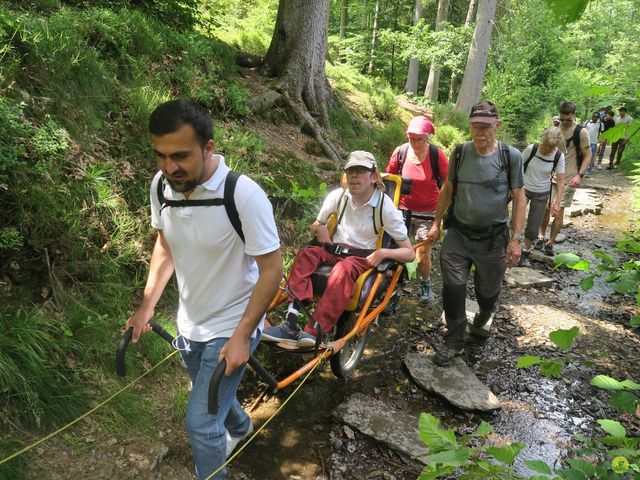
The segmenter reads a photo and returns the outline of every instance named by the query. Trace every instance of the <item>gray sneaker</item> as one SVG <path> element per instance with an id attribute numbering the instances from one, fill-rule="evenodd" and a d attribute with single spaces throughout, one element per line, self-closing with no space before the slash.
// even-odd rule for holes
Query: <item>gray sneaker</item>
<path id="1" fill-rule="evenodd" d="M 439 350 L 433 358 L 435 364 L 440 367 L 448 367 L 454 357 L 459 356 L 464 349 L 460 348 L 446 347 L 446 345 L 443 349 Z"/>
<path id="2" fill-rule="evenodd" d="M 267 342 L 281 343 L 292 346 L 297 346 L 298 342 L 299 331 L 293 330 L 286 322 L 279 325 L 270 327 L 266 329 L 262 332 L 261 340 Z"/>
<path id="3" fill-rule="evenodd" d="M 431 282 L 428 280 L 423 280 L 420 284 L 420 293 L 419 297 L 421 302 L 425 303 L 429 303 L 433 300 L 433 296 Z"/>
<path id="4" fill-rule="evenodd" d="M 296 344 L 298 348 L 314 348 L 316 344 L 316 337 L 304 331 L 300 331 L 298 335 Z"/>

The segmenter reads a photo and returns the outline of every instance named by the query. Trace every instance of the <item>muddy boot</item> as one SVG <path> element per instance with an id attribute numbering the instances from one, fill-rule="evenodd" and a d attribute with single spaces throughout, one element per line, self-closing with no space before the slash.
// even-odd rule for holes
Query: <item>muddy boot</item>
<path id="1" fill-rule="evenodd" d="M 469 331 L 470 335 L 480 340 L 486 340 L 490 335 L 491 326 L 493 321 L 494 316 L 494 312 L 480 311 L 475 314 L 474 319 Z"/>
<path id="2" fill-rule="evenodd" d="M 529 249 L 529 251 L 522 249 L 522 254 L 519 260 L 518 265 L 520 267 L 531 267 L 531 264 L 529 259 L 530 251 Z"/>
<path id="3" fill-rule="evenodd" d="M 454 357 L 458 356 L 462 353 L 463 349 L 445 346 L 435 354 L 433 360 L 435 364 L 440 367 L 448 367 Z"/>

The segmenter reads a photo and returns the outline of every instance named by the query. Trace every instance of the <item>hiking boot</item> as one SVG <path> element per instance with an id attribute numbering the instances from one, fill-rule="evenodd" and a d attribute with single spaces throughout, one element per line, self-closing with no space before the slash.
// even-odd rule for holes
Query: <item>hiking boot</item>
<path id="1" fill-rule="evenodd" d="M 297 346 L 300 332 L 291 328 L 286 322 L 279 325 L 270 327 L 266 329 L 262 332 L 262 340 L 266 342 L 271 342 L 280 343 L 292 346 Z"/>
<path id="2" fill-rule="evenodd" d="M 253 425 L 250 423 L 249 427 L 246 433 L 239 437 L 235 437 L 231 435 L 227 430 L 226 435 L 226 457 L 228 458 L 238 445 L 240 443 L 247 438 L 253 433 L 254 429 Z"/>
<path id="3" fill-rule="evenodd" d="M 548 244 L 545 244 L 543 249 L 543 253 L 548 256 L 553 256 L 555 255 L 553 245 L 546 243 Z"/>
<path id="4" fill-rule="evenodd" d="M 462 353 L 463 349 L 462 348 L 444 347 L 444 348 L 435 353 L 433 360 L 436 365 L 440 367 L 448 367 L 454 357 L 458 356 Z"/>
<path id="5" fill-rule="evenodd" d="M 485 340 L 490 337 L 491 330 L 491 326 L 493 321 L 494 313 L 492 312 L 484 312 L 480 311 L 475 314 L 473 322 L 469 330 L 470 335 L 478 339 Z"/>
<path id="6" fill-rule="evenodd" d="M 420 284 L 420 293 L 419 297 L 420 301 L 424 303 L 428 303 L 432 301 L 433 297 L 432 288 L 430 280 L 423 280 Z"/>
<path id="7" fill-rule="evenodd" d="M 533 247 L 537 250 L 542 250 L 544 246 L 545 242 L 545 238 L 540 236 L 539 236 L 535 242 L 534 241 Z"/>
<path id="8" fill-rule="evenodd" d="M 298 334 L 296 346 L 299 348 L 314 348 L 316 344 L 316 337 L 304 331 L 302 331 Z"/>
<path id="9" fill-rule="evenodd" d="M 522 253 L 518 263 L 519 268 L 520 267 L 531 267 L 531 263 L 530 262 L 529 257 L 531 250 L 527 251 L 527 250 L 522 249 Z"/>

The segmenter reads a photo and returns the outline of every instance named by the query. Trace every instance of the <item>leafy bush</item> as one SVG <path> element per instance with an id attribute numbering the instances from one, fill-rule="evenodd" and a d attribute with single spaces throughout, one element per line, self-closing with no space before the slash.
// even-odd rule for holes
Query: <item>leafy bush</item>
<path id="1" fill-rule="evenodd" d="M 466 142 L 465 134 L 453 125 L 442 125 L 436 128 L 436 134 L 434 138 L 435 143 L 439 145 L 449 157 L 452 154 L 453 150 L 457 144 Z"/>
<path id="2" fill-rule="evenodd" d="M 19 250 L 23 244 L 23 240 L 22 236 L 18 230 L 14 227 L 6 227 L 1 229 L 0 230 L 0 251 L 4 250 L 6 251 Z"/>

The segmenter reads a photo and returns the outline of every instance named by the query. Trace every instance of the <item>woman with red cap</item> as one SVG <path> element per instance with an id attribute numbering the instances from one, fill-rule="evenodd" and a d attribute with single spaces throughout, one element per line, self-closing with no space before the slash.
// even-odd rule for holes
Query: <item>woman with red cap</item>
<path id="1" fill-rule="evenodd" d="M 417 242 L 428 240 L 428 235 L 436 209 L 440 186 L 448 173 L 448 158 L 441 149 L 430 143 L 430 135 L 435 134 L 435 128 L 432 122 L 425 116 L 416 116 L 410 122 L 406 131 L 408 142 L 396 148 L 393 153 L 385 171 L 389 173 L 398 174 L 412 179 L 412 187 L 411 194 L 400 198 L 400 209 L 412 211 L 411 229 L 410 236 L 414 235 Z M 420 277 L 420 300 L 426 304 L 433 299 L 430 279 L 431 265 L 430 255 L 435 239 L 429 243 L 417 249 L 416 254 L 418 273 Z"/>

